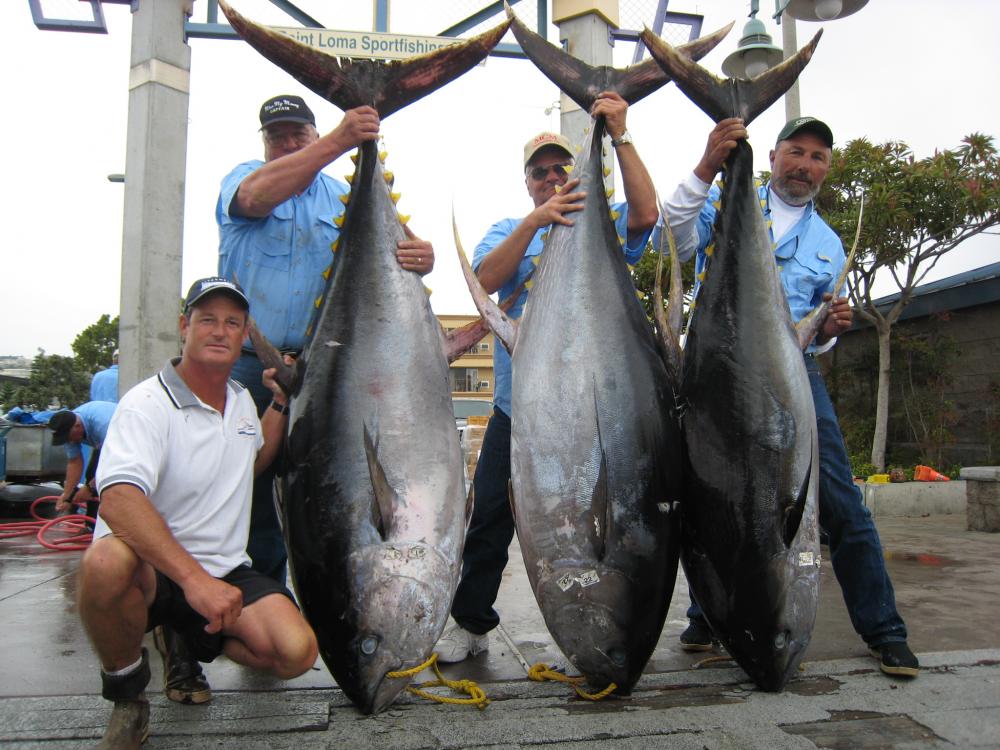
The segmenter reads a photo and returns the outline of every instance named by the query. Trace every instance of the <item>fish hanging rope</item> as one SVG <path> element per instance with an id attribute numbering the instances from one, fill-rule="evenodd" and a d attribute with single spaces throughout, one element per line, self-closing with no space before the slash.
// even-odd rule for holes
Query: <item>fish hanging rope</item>
<path id="1" fill-rule="evenodd" d="M 428 667 L 432 666 L 438 679 L 413 686 L 406 686 L 409 692 L 436 702 L 448 704 L 463 705 L 474 705 L 481 710 L 487 706 L 490 701 L 483 690 L 474 681 L 468 680 L 455 681 L 446 679 L 441 673 L 437 664 L 437 654 L 433 654 L 426 662 L 409 670 L 389 672 L 385 675 L 390 678 L 401 678 L 414 676 Z M 453 698 L 429 692 L 423 688 L 435 687 L 444 686 L 455 691 L 468 694 L 470 698 Z"/>
<path id="2" fill-rule="evenodd" d="M 529 678 L 536 681 L 552 680 L 566 683 L 571 685 L 579 696 L 587 700 L 595 701 L 603 699 L 617 689 L 617 685 L 613 681 L 605 689 L 597 693 L 587 693 L 578 686 L 583 682 L 583 677 L 570 677 L 554 670 L 544 663 L 539 662 L 532 666 L 527 674 Z"/>

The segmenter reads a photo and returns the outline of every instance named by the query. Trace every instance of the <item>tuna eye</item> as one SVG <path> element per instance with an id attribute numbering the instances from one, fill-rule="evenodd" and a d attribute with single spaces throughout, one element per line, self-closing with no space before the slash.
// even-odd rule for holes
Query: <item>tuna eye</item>
<path id="1" fill-rule="evenodd" d="M 373 636 L 368 636 L 361 641 L 360 648 L 361 652 L 365 655 L 370 656 L 375 652 L 378 646 L 378 639 Z"/>
<path id="2" fill-rule="evenodd" d="M 608 655 L 610 659 L 615 665 L 620 667 L 626 665 L 626 653 L 624 649 L 618 648 L 613 648 L 609 650 Z"/>
<path id="3" fill-rule="evenodd" d="M 785 648 L 787 641 L 787 634 L 784 632 L 780 632 L 775 636 L 774 641 L 774 648 L 779 650 Z"/>

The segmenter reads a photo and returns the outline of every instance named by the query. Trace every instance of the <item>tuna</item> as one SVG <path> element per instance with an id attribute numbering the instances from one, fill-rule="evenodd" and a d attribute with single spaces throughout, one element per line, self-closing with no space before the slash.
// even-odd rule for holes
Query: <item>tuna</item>
<path id="1" fill-rule="evenodd" d="M 551 636 L 592 688 L 628 695 L 643 671 L 661 632 L 676 573 L 678 545 L 674 508 L 679 495 L 680 424 L 670 415 L 674 400 L 661 349 L 635 293 L 606 197 L 602 156 L 603 119 L 594 123 L 571 175 L 587 193 L 584 209 L 572 215 L 574 226 L 556 226 L 549 232 L 522 320 L 517 325 L 490 308 L 466 261 L 463 267 L 480 310 L 512 354 L 511 500 L 518 536 L 532 588 Z M 522 48 L 540 69 L 587 110 L 601 91 L 614 90 L 631 103 L 668 81 L 646 64 L 629 69 L 591 68 L 542 40 L 514 19 L 511 25 Z M 701 55 L 721 39 L 695 44 Z"/>
<path id="2" fill-rule="evenodd" d="M 406 235 L 391 189 L 392 179 L 373 141 L 360 147 L 333 271 L 319 306 L 306 348 L 293 369 L 280 374 L 292 397 L 280 502 L 293 584 L 304 613 L 316 632 L 323 659 L 339 686 L 364 713 L 376 713 L 391 703 L 410 679 L 389 674 L 423 665 L 444 628 L 459 576 L 469 506 L 465 493 L 462 458 L 452 409 L 447 358 L 469 342 L 459 335 L 449 351 L 419 275 L 401 269 L 395 258 L 396 243 Z M 506 24 L 475 38 L 422 57 L 392 63 L 334 58 L 249 22 L 220 2 L 236 31 L 266 57 L 342 110 L 369 103 L 384 117 L 451 80 L 483 59 L 506 31 Z M 278 364 L 272 351 L 267 365 Z"/>
<path id="3" fill-rule="evenodd" d="M 683 355 L 680 398 L 684 437 L 684 498 L 681 507 L 681 560 L 698 603 L 719 640 L 760 688 L 778 692 L 795 672 L 809 642 L 816 615 L 820 557 L 817 522 L 818 461 L 815 413 L 799 337 L 791 318 L 755 187 L 752 149 L 744 140 L 732 151 L 724 167 L 724 183 L 709 266 L 696 300 Z M 680 89 L 716 121 L 738 115 L 748 123 L 787 90 L 811 56 L 820 34 L 793 58 L 753 80 L 720 80 L 694 64 L 647 30 L 641 38 Z"/>

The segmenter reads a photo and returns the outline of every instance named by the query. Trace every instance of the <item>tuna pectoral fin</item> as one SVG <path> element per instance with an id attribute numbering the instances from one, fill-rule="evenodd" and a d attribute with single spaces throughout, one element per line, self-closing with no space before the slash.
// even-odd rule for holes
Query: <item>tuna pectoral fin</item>
<path id="1" fill-rule="evenodd" d="M 491 300 L 470 266 L 461 242 L 453 211 L 453 230 L 462 271 L 477 309 L 488 327 L 500 341 L 509 353 L 513 353 L 516 342 L 517 330 L 517 323 L 506 314 L 503 309 Z M 508 300 L 512 305 L 516 298 L 513 294 Z"/>
<path id="2" fill-rule="evenodd" d="M 398 496 L 394 488 L 390 485 L 378 455 L 378 445 L 373 439 L 367 425 L 364 426 L 364 444 L 374 498 L 371 509 L 371 521 L 383 540 L 388 539 L 391 534 L 395 508 L 399 501 Z"/>
<path id="3" fill-rule="evenodd" d="M 786 548 L 791 546 L 798 532 L 807 501 L 813 467 L 811 462 L 794 503 L 787 505 L 783 508 L 782 531 L 782 537 Z"/>
<path id="4" fill-rule="evenodd" d="M 588 532 L 596 561 L 603 561 L 607 548 L 607 543 L 613 518 L 611 510 L 611 501 L 606 456 L 602 447 L 601 454 L 601 459 L 598 476 L 594 487 L 591 502 L 591 521 L 589 525 Z"/>
<path id="5" fill-rule="evenodd" d="M 821 29 L 809 43 L 794 56 L 757 77 L 750 80 L 736 79 L 720 79 L 690 60 L 647 28 L 639 36 L 654 58 L 682 91 L 716 122 L 731 117 L 741 117 L 747 125 L 789 89 L 810 59 L 822 33 Z"/>
<path id="6" fill-rule="evenodd" d="M 658 256 L 654 287 L 654 316 L 664 350 L 664 359 L 671 382 L 675 392 L 679 389 L 683 354 L 680 342 L 680 335 L 683 318 L 683 297 L 682 278 L 679 259 L 676 252 L 676 245 L 669 224 L 665 223 L 661 235 L 661 245 Z M 668 246 L 670 262 L 670 284 L 668 304 L 664 310 L 662 290 L 662 277 L 663 245 L 665 241 Z"/>
<path id="7" fill-rule="evenodd" d="M 383 118 L 430 93 L 463 74 L 484 59 L 505 34 L 510 22 L 505 22 L 480 35 L 426 54 L 400 61 L 382 61 L 334 57 L 272 30 L 249 21 L 220 0 L 220 5 L 236 32 L 262 55 L 319 95 L 344 110 L 367 104 L 373 106 Z"/>
<path id="8" fill-rule="evenodd" d="M 668 83 L 670 79 L 656 61 L 652 59 L 624 69 L 617 69 L 607 66 L 591 66 L 547 41 L 522 23 L 514 14 L 510 7 L 506 6 L 508 17 L 511 21 L 511 29 L 526 56 L 559 88 L 585 111 L 589 111 L 597 95 L 604 91 L 615 91 L 631 105 Z M 678 48 L 680 53 L 696 60 L 707 54 L 726 36 L 732 24 Z"/>
<path id="9" fill-rule="evenodd" d="M 297 359 L 292 365 L 286 364 L 281 353 L 258 329 L 254 320 L 250 318 L 248 326 L 248 333 L 258 358 L 266 369 L 274 368 L 276 371 L 275 380 L 287 395 L 291 395 L 297 386 L 299 363 Z"/>

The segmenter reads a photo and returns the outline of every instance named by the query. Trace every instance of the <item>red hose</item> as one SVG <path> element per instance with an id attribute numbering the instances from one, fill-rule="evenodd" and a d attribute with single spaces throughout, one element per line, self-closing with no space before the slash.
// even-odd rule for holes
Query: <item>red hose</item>
<path id="1" fill-rule="evenodd" d="M 0 540 L 25 536 L 34 536 L 41 545 L 49 550 L 62 551 L 86 550 L 92 539 L 92 533 L 88 531 L 81 531 L 88 520 L 92 525 L 96 520 L 88 516 L 75 514 L 46 519 L 37 513 L 36 508 L 40 502 L 59 502 L 60 496 L 44 496 L 33 501 L 30 507 L 30 513 L 35 520 L 0 524 Z M 76 533 L 52 539 L 46 539 L 46 533 L 61 525 Z M 72 503 L 76 505 L 83 505 L 86 503 Z"/>

